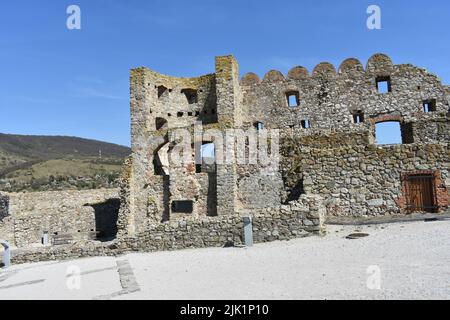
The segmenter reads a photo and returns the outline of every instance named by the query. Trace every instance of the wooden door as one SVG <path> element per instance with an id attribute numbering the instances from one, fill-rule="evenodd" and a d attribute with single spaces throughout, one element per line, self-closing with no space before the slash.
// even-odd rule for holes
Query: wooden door
<path id="1" fill-rule="evenodd" d="M 436 212 L 437 206 L 436 206 L 434 190 L 434 180 L 432 175 L 413 175 L 408 177 L 407 184 L 408 182 L 408 207 L 409 211 L 414 212 Z"/>

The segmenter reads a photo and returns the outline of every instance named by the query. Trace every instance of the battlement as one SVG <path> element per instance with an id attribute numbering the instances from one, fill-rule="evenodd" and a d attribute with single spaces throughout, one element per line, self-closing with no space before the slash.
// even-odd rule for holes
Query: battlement
<path id="1" fill-rule="evenodd" d="M 217 123 L 221 126 L 250 127 L 256 123 L 263 123 L 266 128 L 305 128 L 305 122 L 308 128 L 350 128 L 355 126 L 354 119 L 355 115 L 368 119 L 379 115 L 396 113 L 408 122 L 415 121 L 424 117 L 446 117 L 449 107 L 449 86 L 443 85 L 438 77 L 421 68 L 408 64 L 395 65 L 387 55 L 375 54 L 368 61 L 365 68 L 358 59 L 350 58 L 343 61 L 337 70 L 331 63 L 325 62 L 319 63 L 310 74 L 306 68 L 299 66 L 292 68 L 285 77 L 280 71 L 272 70 L 266 73 L 262 80 L 254 73 L 247 73 L 239 80 L 238 64 L 232 56 L 216 57 L 215 73 L 193 78 L 182 78 L 167 76 L 145 68 L 131 70 L 131 97 L 133 128 L 137 124 L 143 132 L 149 132 L 172 128 L 192 126 L 197 121 L 201 121 L 205 124 Z M 433 111 L 429 114 L 424 113 L 424 104 L 428 102 L 433 102 Z M 137 99 L 143 100 L 142 108 L 135 108 Z"/>

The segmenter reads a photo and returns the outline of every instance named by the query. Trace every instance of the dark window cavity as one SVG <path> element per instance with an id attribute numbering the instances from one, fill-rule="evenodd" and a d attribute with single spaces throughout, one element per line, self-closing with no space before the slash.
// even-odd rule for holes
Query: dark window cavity
<path id="1" fill-rule="evenodd" d="M 167 129 L 168 125 L 168 124 L 167 120 L 163 118 L 157 117 L 155 121 L 156 129 L 157 130 Z"/>
<path id="2" fill-rule="evenodd" d="M 193 89 L 182 89 L 181 92 L 182 93 L 185 95 L 187 100 L 189 104 L 194 104 L 198 102 L 198 97 L 197 90 Z"/>
<path id="3" fill-rule="evenodd" d="M 365 122 L 364 121 L 364 113 L 361 111 L 357 111 L 353 113 L 353 122 L 357 124 Z"/>
<path id="4" fill-rule="evenodd" d="M 158 98 L 162 98 L 160 97 L 169 89 L 165 87 L 166 86 L 161 85 L 157 87 L 158 93 Z"/>
<path id="5" fill-rule="evenodd" d="M 181 200 L 177 201 L 172 201 L 172 212 L 175 213 L 192 213 L 193 211 L 193 201 L 189 200 Z"/>
<path id="6" fill-rule="evenodd" d="M 264 128 L 264 124 L 261 122 L 256 122 L 255 121 L 254 126 L 257 130 L 263 130 Z"/>
<path id="7" fill-rule="evenodd" d="M 436 110 L 436 100 L 434 99 L 430 99 L 432 100 L 427 100 L 423 102 L 423 111 L 426 113 L 431 112 L 435 112 Z"/>

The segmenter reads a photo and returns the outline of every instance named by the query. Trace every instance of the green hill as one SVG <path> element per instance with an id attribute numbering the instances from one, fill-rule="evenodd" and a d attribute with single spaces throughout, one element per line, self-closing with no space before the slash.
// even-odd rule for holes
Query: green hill
<path id="1" fill-rule="evenodd" d="M 63 136 L 33 136 L 0 134 L 0 190 L 12 192 L 23 191 L 36 191 L 70 189 L 81 189 L 107 187 L 115 187 L 119 176 L 124 158 L 130 154 L 130 148 L 114 144 L 93 140 Z"/>

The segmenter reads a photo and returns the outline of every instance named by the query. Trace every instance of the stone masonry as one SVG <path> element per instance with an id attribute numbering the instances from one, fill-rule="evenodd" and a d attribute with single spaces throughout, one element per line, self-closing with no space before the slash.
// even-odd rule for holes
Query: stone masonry
<path id="1" fill-rule="evenodd" d="M 0 231 L 22 248 L 36 242 L 43 230 L 71 234 L 72 245 L 29 249 L 15 255 L 17 262 L 95 255 L 107 255 L 133 251 L 169 250 L 243 243 L 243 217 L 252 216 L 255 242 L 282 240 L 323 233 L 327 216 L 339 218 L 410 214 L 414 212 L 430 212 L 438 214 L 448 210 L 450 177 L 449 128 L 450 87 L 442 84 L 438 77 L 421 68 L 408 64 L 394 64 L 385 54 L 374 54 L 364 67 L 356 58 L 347 59 L 337 69 L 330 63 L 320 63 L 311 72 L 300 66 L 292 68 L 286 76 L 275 70 L 269 71 L 261 80 L 255 73 L 249 73 L 240 78 L 238 62 L 231 56 L 216 57 L 214 73 L 194 78 L 180 78 L 163 75 L 146 68 L 132 69 L 130 76 L 130 93 L 132 153 L 125 163 L 119 192 L 120 210 L 108 219 L 108 213 L 115 205 L 81 208 L 80 204 L 117 199 L 116 195 L 103 193 L 96 201 L 78 197 L 76 205 L 50 205 L 59 209 L 55 216 L 42 208 L 32 210 L 31 203 L 45 203 L 47 195 L 15 195 L 0 196 Z M 208 164 L 199 153 L 201 145 L 214 144 L 214 156 L 227 152 L 240 153 L 239 149 L 223 150 L 221 142 L 229 143 L 244 139 L 246 147 L 250 145 L 249 132 L 276 132 L 278 136 L 269 136 L 270 149 L 279 142 L 278 162 L 246 164 L 232 162 Z M 394 145 L 377 145 L 376 127 L 382 122 L 395 122 L 399 124 L 402 143 Z M 181 164 L 170 163 L 180 142 L 174 135 L 183 128 L 193 135 L 192 142 L 183 142 L 192 147 L 192 159 Z M 98 232 L 98 225 L 106 225 L 108 242 L 99 243 L 89 232 Z M 86 237 L 74 237 L 80 229 L 88 233 Z M 74 221 L 66 231 L 64 221 Z M 95 212 L 101 212 L 102 219 L 95 219 Z M 237 134 L 226 129 L 240 129 Z M 256 152 L 262 152 L 262 146 L 258 145 Z M 252 151 L 245 149 L 244 154 L 249 155 Z M 198 125 L 204 130 L 198 134 Z"/>

